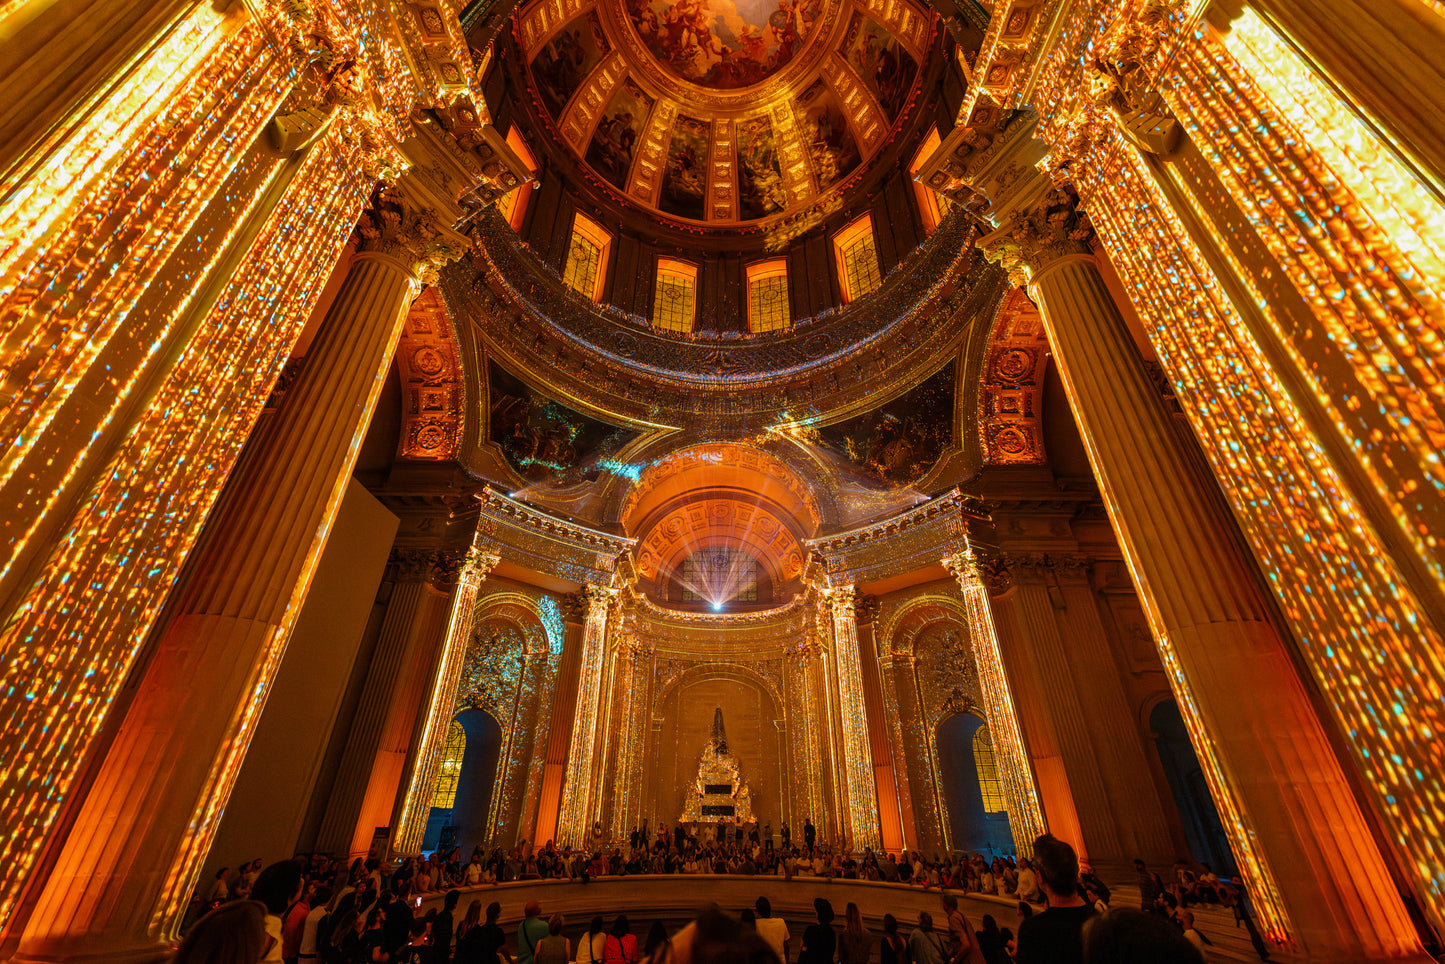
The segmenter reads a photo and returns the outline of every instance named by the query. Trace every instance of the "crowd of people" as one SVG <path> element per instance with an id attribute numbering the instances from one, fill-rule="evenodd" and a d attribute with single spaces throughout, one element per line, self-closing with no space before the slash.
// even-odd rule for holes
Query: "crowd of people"
<path id="1" fill-rule="evenodd" d="M 661 921 L 653 922 L 640 941 L 627 917 L 593 917 L 585 931 L 568 938 L 562 915 L 543 916 L 540 901 L 529 899 L 511 940 L 501 925 L 502 904 L 473 898 L 462 912 L 460 886 L 525 877 L 527 870 L 588 880 L 597 866 L 611 871 L 616 852 L 584 858 L 548 847 L 536 855 L 477 853 L 464 865 L 458 859 L 406 861 L 394 869 L 372 860 L 339 865 L 324 857 L 281 862 L 262 869 L 254 862 L 218 873 L 176 957 L 178 964 L 508 964 L 689 964 L 774 964 L 1123 964 L 1129 961 L 1200 964 L 1207 958 L 1207 944 L 1173 890 L 1141 892 L 1148 909 L 1109 909 L 1109 889 L 1080 863 L 1070 845 L 1045 834 L 1036 841 L 1032 860 L 984 862 L 981 858 L 929 862 L 866 853 L 860 861 L 809 846 L 765 849 L 783 874 L 792 860 L 800 873 L 883 880 L 886 866 L 927 887 L 940 886 L 938 919 L 924 911 L 906 927 L 892 914 L 882 915 L 882 933 L 871 933 L 857 904 L 848 902 L 841 928 L 828 899 L 814 900 L 814 918 L 795 942 L 786 922 L 774 916 L 766 896 L 732 914 L 714 906 L 674 935 Z M 978 881 L 980 891 L 989 876 L 1010 896 L 1019 896 L 1020 922 L 1016 934 L 985 913 L 975 929 L 944 881 Z M 736 841 L 712 841 L 682 846 L 682 866 L 709 854 L 715 869 L 740 855 Z M 444 890 L 441 906 L 420 914 L 423 893 Z M 634 840 L 620 873 L 651 848 Z M 1188 891 L 1190 901 L 1212 896 L 1206 889 Z M 741 858 L 759 860 L 743 843 Z"/>

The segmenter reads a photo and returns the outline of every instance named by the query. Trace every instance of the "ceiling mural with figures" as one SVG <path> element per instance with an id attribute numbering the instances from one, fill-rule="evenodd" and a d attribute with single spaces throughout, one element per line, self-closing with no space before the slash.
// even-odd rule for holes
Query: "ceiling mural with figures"
<path id="1" fill-rule="evenodd" d="M 864 0 L 595 0 L 534 0 L 518 14 L 516 30 L 537 106 L 567 146 L 617 197 L 684 225 L 699 222 L 734 226 L 781 221 L 814 206 L 827 210 L 830 196 L 858 180 L 917 100 L 921 62 L 938 29 L 935 16 L 911 0 L 879 4 Z"/>
<path id="2" fill-rule="evenodd" d="M 627 13 L 631 24 L 651 54 L 683 80 L 713 89 L 735 89 L 760 83 L 790 62 L 818 25 L 825 4 L 818 0 L 627 0 Z"/>
<path id="3" fill-rule="evenodd" d="M 951 362 L 941 370 L 900 397 L 870 412 L 819 430 L 819 442 L 861 471 L 872 483 L 890 486 L 912 485 L 922 480 L 953 439 L 955 389 L 955 364 Z"/>
<path id="4" fill-rule="evenodd" d="M 539 394 L 494 363 L 488 362 L 491 438 L 502 450 L 511 466 L 528 482 L 554 486 L 562 486 L 596 480 L 607 470 L 613 456 L 638 437 L 638 432 L 599 421 Z"/>

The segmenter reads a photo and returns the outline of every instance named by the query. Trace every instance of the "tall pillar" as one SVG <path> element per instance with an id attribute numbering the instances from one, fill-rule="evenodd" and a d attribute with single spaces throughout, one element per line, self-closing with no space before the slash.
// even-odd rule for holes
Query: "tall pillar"
<path id="1" fill-rule="evenodd" d="M 606 650 L 609 609 L 620 592 L 615 588 L 589 584 L 582 588 L 586 609 L 575 714 L 572 722 L 570 744 L 556 836 L 559 846 L 580 847 L 590 838 L 594 772 L 599 726 L 598 716 Z"/>
<path id="2" fill-rule="evenodd" d="M 1225 517 L 1217 494 L 1209 490 L 1179 438 L 1087 245 L 1087 224 L 1076 217 L 1071 196 L 1036 188 L 1033 199 L 1044 198 L 983 240 L 986 250 L 1029 282 L 1118 538 L 1135 578 L 1162 656 L 1257 909 L 1275 939 L 1293 939 L 1319 960 L 1379 960 L 1420 954 L 1417 939 L 1349 785 Z"/>
<path id="3" fill-rule="evenodd" d="M 462 251 L 466 241 L 399 192 L 387 192 L 363 232 L 365 241 L 318 333 L 296 385 L 287 392 L 277 419 L 233 479 L 186 586 L 177 595 L 131 703 L 22 937 L 20 956 L 31 961 L 90 956 L 129 959 L 153 958 L 180 922 L 343 492 L 397 341 L 419 270 Z"/>
<path id="4" fill-rule="evenodd" d="M 1073 675 L 1084 718 L 1088 720 L 1112 820 L 1120 847 L 1118 858 L 1142 857 L 1152 866 L 1160 866 L 1177 857 L 1162 800 L 1153 781 L 1139 726 L 1134 718 L 1116 659 L 1099 612 L 1099 602 L 1089 577 L 1090 562 L 1082 555 L 1065 555 L 1052 561 L 1063 606 L 1055 615 L 1069 636 L 1064 655 Z"/>
<path id="5" fill-rule="evenodd" d="M 878 799 L 865 700 L 855 610 L 856 588 L 850 585 L 830 588 L 825 594 L 831 611 L 841 733 L 841 747 L 846 787 L 846 807 L 840 806 L 840 812 L 845 818 L 846 836 L 852 849 L 878 849 L 880 844 Z"/>
<path id="6" fill-rule="evenodd" d="M 880 607 L 877 598 L 869 596 L 859 600 L 855 608 L 856 627 L 864 702 L 878 799 L 879 821 L 882 849 L 899 852 L 904 846 L 903 822 L 897 771 L 890 735 L 889 714 L 886 708 L 876 640 L 876 625 Z"/>
<path id="7" fill-rule="evenodd" d="M 442 623 L 444 596 L 434 585 L 434 551 L 423 549 L 393 549 L 390 563 L 391 591 L 356 713 L 347 732 L 347 741 L 317 842 L 318 850 L 353 856 L 364 855 L 378 826 L 389 826 L 392 803 L 402 776 L 406 753 L 434 657 Z"/>
<path id="8" fill-rule="evenodd" d="M 419 738 L 395 824 L 397 831 L 393 838 L 393 850 L 404 855 L 419 852 L 425 830 L 438 769 L 445 746 L 447 727 L 454 714 L 457 691 L 470 640 L 479 586 L 500 561 L 498 554 L 478 544 L 475 537 L 473 543 L 467 550 L 456 574 L 449 604 L 440 655 L 425 704 L 425 717 L 418 732 Z"/>
<path id="9" fill-rule="evenodd" d="M 586 611 L 588 603 L 585 597 L 567 597 L 578 604 L 566 607 L 563 649 L 551 712 L 550 732 L 542 765 L 542 782 L 535 817 L 535 842 L 544 845 L 558 836 L 558 819 L 563 793 L 571 732 L 579 697 L 579 680 L 584 640 Z"/>
<path id="10" fill-rule="evenodd" d="M 986 718 L 993 741 L 1006 801 L 1011 831 L 1019 856 L 1031 855 L 1034 840 L 1046 830 L 1037 787 L 1024 743 L 992 616 L 988 591 L 981 578 L 974 555 L 965 535 L 964 548 L 940 560 L 959 582 L 968 624 L 968 629 L 985 705 Z"/>

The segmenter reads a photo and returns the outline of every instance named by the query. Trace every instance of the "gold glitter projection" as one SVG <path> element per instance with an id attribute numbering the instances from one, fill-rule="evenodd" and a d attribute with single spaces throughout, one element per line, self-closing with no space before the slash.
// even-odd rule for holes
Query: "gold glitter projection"
<path id="1" fill-rule="evenodd" d="M 776 866 L 785 822 L 796 845 L 809 821 L 826 856 L 1020 859 L 1051 832 L 1110 884 L 1148 868 L 1209 864 L 1242 920 L 1235 940 L 1298 961 L 1425 964 L 1445 927 L 1445 286 L 1445 8 L 1435 0 L 490 0 L 173 2 L 0 0 L 0 828 L 0 946 L 17 961 L 165 959 L 247 860 L 382 864 L 496 851 L 546 863 L 551 848 L 641 862 L 632 832 L 670 827 L 720 845 L 719 823 L 773 836 L 752 858 L 784 890 L 816 890 Z M 676 898 L 699 905 L 717 882 L 678 877 Z M 603 872 L 588 900 L 620 893 Z"/>

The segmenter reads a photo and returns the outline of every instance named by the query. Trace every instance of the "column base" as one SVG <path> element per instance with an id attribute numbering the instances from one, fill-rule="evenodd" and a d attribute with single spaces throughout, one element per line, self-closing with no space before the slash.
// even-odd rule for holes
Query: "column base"
<path id="1" fill-rule="evenodd" d="M 108 941 L 104 935 L 97 935 L 83 940 L 58 942 L 49 947 L 25 947 L 10 958 L 7 964 L 162 964 L 172 958 L 176 945 L 151 943 L 123 946 L 110 943 L 103 948 L 90 946 Z"/>

